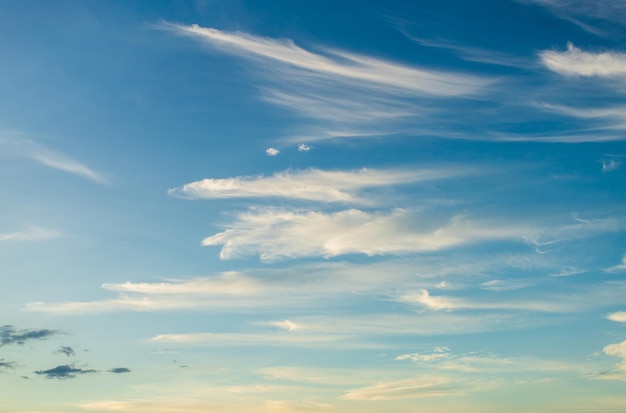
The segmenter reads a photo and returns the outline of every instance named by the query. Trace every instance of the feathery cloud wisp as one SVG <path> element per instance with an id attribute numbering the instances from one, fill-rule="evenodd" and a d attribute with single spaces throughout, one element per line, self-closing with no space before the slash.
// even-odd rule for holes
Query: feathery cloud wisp
<path id="1" fill-rule="evenodd" d="M 47 148 L 29 140 L 10 137 L 0 137 L 0 147 L 4 148 L 9 155 L 20 157 L 28 158 L 36 161 L 43 165 L 76 175 L 81 176 L 101 184 L 107 184 L 108 180 L 101 174 L 88 167 L 82 163 L 65 155 Z"/>

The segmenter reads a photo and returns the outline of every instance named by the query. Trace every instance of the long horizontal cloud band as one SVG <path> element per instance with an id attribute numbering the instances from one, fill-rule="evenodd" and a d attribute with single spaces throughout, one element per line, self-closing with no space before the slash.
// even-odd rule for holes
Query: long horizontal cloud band
<path id="1" fill-rule="evenodd" d="M 308 170 L 279 172 L 267 177 L 262 176 L 254 177 L 235 177 L 223 179 L 206 179 L 186 184 L 168 191 L 170 195 L 194 199 L 275 197 L 322 202 L 346 202 L 369 203 L 372 202 L 357 195 L 357 191 L 368 188 L 388 186 L 451 178 L 457 176 L 465 176 L 475 172 L 469 168 L 440 168 L 409 170 L 390 170 L 364 169 L 353 171 L 326 171 L 312 168 Z"/>

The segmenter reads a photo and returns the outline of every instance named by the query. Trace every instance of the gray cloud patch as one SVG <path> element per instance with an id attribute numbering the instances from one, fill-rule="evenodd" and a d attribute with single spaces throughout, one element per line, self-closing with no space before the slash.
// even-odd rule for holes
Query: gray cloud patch
<path id="1" fill-rule="evenodd" d="M 60 333 L 55 330 L 45 329 L 33 330 L 31 329 L 17 330 L 11 325 L 0 326 L 0 347 L 5 345 L 16 344 L 21 345 L 30 340 L 39 340 L 46 339 L 51 336 Z"/>
<path id="2" fill-rule="evenodd" d="M 107 371 L 109 372 L 118 374 L 123 373 L 127 373 L 131 372 L 131 370 L 127 368 L 114 368 L 110 370 Z"/>
<path id="3" fill-rule="evenodd" d="M 69 357 L 75 355 L 75 352 L 71 346 L 60 346 L 58 350 L 54 353 L 64 354 Z"/>
<path id="4" fill-rule="evenodd" d="M 48 370 L 43 370 L 35 371 L 35 373 L 39 375 L 43 375 L 47 378 L 51 379 L 53 378 L 60 379 L 64 379 L 75 378 L 78 374 L 93 373 L 98 371 L 91 369 L 84 369 L 76 368 L 72 365 L 62 365 Z"/>
<path id="5" fill-rule="evenodd" d="M 15 367 L 15 362 L 5 361 L 4 359 L 0 359 L 0 369 L 14 369 Z"/>

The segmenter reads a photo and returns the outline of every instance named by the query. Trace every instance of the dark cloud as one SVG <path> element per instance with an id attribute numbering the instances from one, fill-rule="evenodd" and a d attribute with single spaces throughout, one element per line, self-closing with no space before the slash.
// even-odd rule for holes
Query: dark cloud
<path id="1" fill-rule="evenodd" d="M 75 352 L 71 346 L 60 346 L 58 350 L 55 353 L 65 354 L 67 357 L 75 355 Z"/>
<path id="2" fill-rule="evenodd" d="M 15 362 L 5 361 L 4 359 L 0 359 L 0 369 L 14 369 L 15 367 Z"/>
<path id="3" fill-rule="evenodd" d="M 121 373 L 127 373 L 131 372 L 131 370 L 127 368 L 114 368 L 110 370 L 107 371 L 109 372 L 118 374 Z"/>
<path id="4" fill-rule="evenodd" d="M 15 344 L 21 345 L 30 340 L 42 340 L 59 333 L 59 331 L 47 329 L 33 330 L 31 329 L 17 330 L 11 325 L 0 326 L 0 346 Z"/>
<path id="5" fill-rule="evenodd" d="M 75 378 L 79 374 L 94 373 L 98 371 L 91 369 L 86 370 L 80 368 L 76 368 L 72 365 L 62 365 L 51 369 L 45 370 L 35 371 L 35 373 L 39 375 L 43 375 L 50 379 L 54 378 L 58 379 L 62 379 Z"/>

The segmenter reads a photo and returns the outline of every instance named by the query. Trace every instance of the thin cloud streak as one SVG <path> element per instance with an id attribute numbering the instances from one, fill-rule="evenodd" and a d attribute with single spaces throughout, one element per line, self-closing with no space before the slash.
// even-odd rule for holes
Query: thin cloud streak
<path id="1" fill-rule="evenodd" d="M 34 160 L 48 167 L 66 172 L 86 178 L 100 184 L 108 184 L 109 182 L 103 175 L 86 166 L 86 165 L 65 155 L 52 150 L 29 140 L 6 137 L 0 137 L 0 147 L 4 147 L 9 155 L 27 158 Z"/>
<path id="2" fill-rule="evenodd" d="M 60 232 L 36 227 L 34 227 L 25 231 L 21 231 L 8 233 L 0 233 L 0 242 L 5 241 L 42 241 L 57 238 L 63 235 Z"/>
<path id="3" fill-rule="evenodd" d="M 211 28 L 205 28 L 195 25 L 188 26 L 169 23 L 163 23 L 156 27 L 199 39 L 226 52 L 249 58 L 261 58 L 280 63 L 326 77 L 340 78 L 361 83 L 395 88 L 397 92 L 403 94 L 408 92 L 436 96 L 459 96 L 475 94 L 491 82 L 479 77 L 432 70 L 424 70 L 382 60 L 328 48 L 324 50 L 326 56 L 308 51 L 296 45 L 291 40 L 278 40 L 254 36 L 246 33 L 230 33 Z"/>

